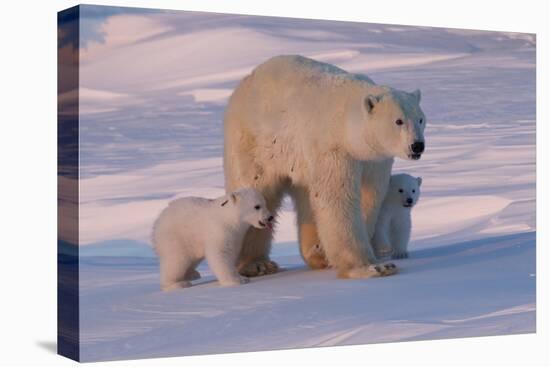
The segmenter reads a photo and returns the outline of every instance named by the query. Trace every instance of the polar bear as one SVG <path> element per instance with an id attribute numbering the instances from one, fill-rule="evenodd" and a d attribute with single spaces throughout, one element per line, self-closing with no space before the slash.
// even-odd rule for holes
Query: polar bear
<path id="1" fill-rule="evenodd" d="M 411 218 L 411 210 L 416 204 L 420 196 L 420 187 L 422 183 L 422 177 L 414 177 L 408 174 L 396 174 L 391 176 L 389 188 L 380 210 L 373 238 L 373 246 L 377 255 L 382 256 L 391 254 L 393 259 L 408 258 L 408 253 L 407 248 L 409 243 L 412 223 Z"/>
<path id="2" fill-rule="evenodd" d="M 173 201 L 163 210 L 154 224 L 152 241 L 160 262 L 160 275 L 161 289 L 167 291 L 191 286 L 191 281 L 201 278 L 196 268 L 205 257 L 212 271 L 222 286 L 236 285 L 248 282 L 248 278 L 239 275 L 236 268 L 237 260 L 246 231 L 252 226 L 262 230 L 271 229 L 274 218 L 267 209 L 265 200 L 261 193 L 251 188 L 244 188 L 216 199 L 208 199 L 196 197 L 181 198 Z"/>
<path id="3" fill-rule="evenodd" d="M 424 135 L 425 117 L 419 105 L 420 91 L 408 93 L 388 87 L 377 85 L 365 76 L 349 73 L 332 65 L 299 56 L 277 56 L 258 66 L 240 82 L 230 98 L 224 117 L 224 168 L 226 191 L 245 186 L 255 187 L 265 196 L 269 211 L 276 213 L 285 194 L 290 194 L 297 210 L 298 229 L 302 251 L 320 242 L 329 264 L 335 267 L 340 278 L 366 278 L 396 273 L 395 265 L 371 266 L 376 260 L 362 211 L 361 197 L 363 173 L 369 170 L 367 162 L 378 162 L 398 157 L 405 159 L 419 159 L 424 151 Z M 251 228 L 246 234 L 238 266 L 240 274 L 252 276 L 275 272 L 278 267 L 269 257 L 272 233 Z"/>

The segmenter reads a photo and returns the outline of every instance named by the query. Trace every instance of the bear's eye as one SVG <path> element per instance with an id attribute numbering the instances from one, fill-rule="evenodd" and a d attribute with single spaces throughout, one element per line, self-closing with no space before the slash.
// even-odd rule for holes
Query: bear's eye
<path id="1" fill-rule="evenodd" d="M 420 119 L 419 122 L 419 124 L 422 124 L 423 123 L 423 119 Z"/>
<path id="2" fill-rule="evenodd" d="M 399 126 L 403 125 L 403 120 L 401 119 L 397 119 L 395 122 L 395 124 Z"/>
<path id="3" fill-rule="evenodd" d="M 403 189 L 399 189 L 399 193 L 403 193 Z"/>
<path id="4" fill-rule="evenodd" d="M 412 191 L 414 194 L 416 192 L 414 188 Z"/>
<path id="5" fill-rule="evenodd" d="M 260 205 L 257 205 L 253 207 L 257 210 L 260 210 L 261 206 L 260 208 Z"/>

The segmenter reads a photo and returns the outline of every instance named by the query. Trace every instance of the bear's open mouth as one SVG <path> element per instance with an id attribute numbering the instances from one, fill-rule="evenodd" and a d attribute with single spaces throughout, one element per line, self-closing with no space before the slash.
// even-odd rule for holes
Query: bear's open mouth
<path id="1" fill-rule="evenodd" d="M 266 227 L 271 230 L 273 229 L 273 227 L 272 223 L 269 222 L 265 223 L 262 221 L 258 221 L 258 223 L 260 226 L 265 228 Z"/>
<path id="2" fill-rule="evenodd" d="M 412 153 L 408 155 L 409 159 L 415 160 L 419 160 L 421 158 L 421 154 L 417 153 Z"/>

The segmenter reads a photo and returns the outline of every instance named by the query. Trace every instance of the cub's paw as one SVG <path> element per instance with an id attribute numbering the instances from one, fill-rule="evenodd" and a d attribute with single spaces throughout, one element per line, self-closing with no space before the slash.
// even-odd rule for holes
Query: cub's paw
<path id="1" fill-rule="evenodd" d="M 278 272 L 279 268 L 278 264 L 276 262 L 269 260 L 263 260 L 259 261 L 253 262 L 240 267 L 239 272 L 242 275 L 246 277 L 252 277 L 265 275 L 272 274 Z"/>
<path id="2" fill-rule="evenodd" d="M 398 253 L 394 253 L 392 256 L 392 259 L 405 259 L 409 257 L 409 256 L 408 252 L 402 252 Z"/>

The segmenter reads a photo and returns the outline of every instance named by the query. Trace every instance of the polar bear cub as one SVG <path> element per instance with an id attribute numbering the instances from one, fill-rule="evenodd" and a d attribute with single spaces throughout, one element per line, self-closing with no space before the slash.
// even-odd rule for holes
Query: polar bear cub
<path id="1" fill-rule="evenodd" d="M 271 229 L 274 218 L 267 208 L 265 200 L 259 191 L 249 188 L 244 188 L 215 199 L 210 199 L 195 197 L 186 197 L 172 201 L 160 214 L 154 225 L 152 239 L 154 247 L 160 262 L 160 281 L 162 290 L 167 291 L 191 286 L 191 281 L 200 278 L 200 274 L 195 268 L 205 258 L 214 274 L 222 286 L 227 286 L 248 283 L 248 279 L 239 275 L 236 269 L 236 263 L 240 253 L 245 233 L 251 226 L 261 229 Z"/>
<path id="2" fill-rule="evenodd" d="M 422 183 L 422 178 L 413 176 L 406 174 L 396 174 L 391 176 L 389 186 L 377 219 L 373 240 L 373 245 L 377 256 L 385 256 L 391 254 L 393 259 L 408 258 L 408 253 L 407 249 L 410 237 L 411 229 L 411 210 L 416 204 L 420 195 L 420 187 Z"/>

